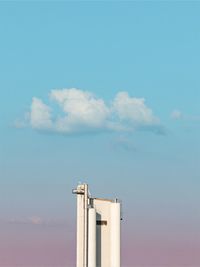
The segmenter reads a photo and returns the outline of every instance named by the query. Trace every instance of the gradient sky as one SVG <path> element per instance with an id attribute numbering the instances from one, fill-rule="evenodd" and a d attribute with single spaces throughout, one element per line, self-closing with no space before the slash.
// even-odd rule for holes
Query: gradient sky
<path id="1" fill-rule="evenodd" d="M 200 2 L 175 1 L 83 2 L 32 2 L 0 2 L 0 212 L 0 266 L 75 266 L 75 231 L 76 201 L 70 190 L 80 181 L 89 183 L 91 193 L 96 196 L 105 197 L 118 197 L 123 200 L 122 247 L 122 266 L 137 266 L 141 265 L 154 266 L 200 266 L 200 104 Z M 87 91 L 110 106 L 118 92 L 124 91 L 131 97 L 136 99 L 145 98 L 145 106 L 153 112 L 153 116 L 159 120 L 158 125 L 162 128 L 161 132 L 155 130 L 156 124 L 145 126 L 140 124 L 131 131 L 109 131 L 103 128 L 82 132 L 81 125 L 70 133 L 39 127 L 30 122 L 30 110 L 34 97 L 52 108 L 55 114 L 60 114 L 59 107 L 48 98 L 51 90 L 77 88 L 82 92 Z"/>

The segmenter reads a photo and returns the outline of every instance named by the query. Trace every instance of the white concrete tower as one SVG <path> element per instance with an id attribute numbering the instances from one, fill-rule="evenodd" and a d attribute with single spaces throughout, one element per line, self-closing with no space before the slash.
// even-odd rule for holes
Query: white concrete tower
<path id="1" fill-rule="evenodd" d="M 73 190 L 73 193 L 77 194 L 77 262 L 76 267 L 120 267 L 120 241 L 121 203 L 117 199 L 113 200 L 100 198 L 95 198 L 88 195 L 88 184 L 82 184 L 78 185 L 77 189 Z"/>

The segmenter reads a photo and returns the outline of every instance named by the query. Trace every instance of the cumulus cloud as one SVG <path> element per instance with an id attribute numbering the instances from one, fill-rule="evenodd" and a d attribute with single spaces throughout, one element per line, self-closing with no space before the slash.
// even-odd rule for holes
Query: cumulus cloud
<path id="1" fill-rule="evenodd" d="M 30 123 L 33 128 L 40 129 L 50 129 L 52 128 L 52 124 L 51 111 L 50 107 L 43 103 L 44 102 L 40 99 L 35 97 L 33 97 L 32 102 L 30 109 Z"/>
<path id="2" fill-rule="evenodd" d="M 50 103 L 49 105 L 45 104 L 40 98 L 33 97 L 28 118 L 28 123 L 33 129 L 54 131 L 55 132 L 68 134 L 84 132 L 103 131 L 131 132 L 139 129 L 143 129 L 159 133 L 163 133 L 163 129 L 158 118 L 154 115 L 152 110 L 146 104 L 144 98 L 131 97 L 127 92 L 118 92 L 109 105 L 102 99 L 97 97 L 89 92 L 74 88 L 69 89 L 60 89 L 52 90 L 49 95 Z M 61 110 L 59 112 L 49 106 L 55 102 Z"/>
<path id="3" fill-rule="evenodd" d="M 145 105 L 145 99 L 143 98 L 138 98 L 130 97 L 127 92 L 119 92 L 116 96 L 113 102 L 113 108 L 114 112 L 118 115 L 119 119 L 123 121 L 128 121 L 134 124 L 135 125 L 154 125 L 159 123 L 159 120 L 153 114 L 152 110 Z"/>
<path id="4" fill-rule="evenodd" d="M 91 93 L 82 91 L 74 88 L 70 89 L 52 90 L 50 94 L 50 98 L 59 104 L 61 108 L 66 115 L 63 117 L 57 119 L 56 124 L 56 130 L 66 132 L 71 132 L 78 131 L 82 128 L 93 129 L 98 129 L 105 128 L 105 124 L 108 116 L 109 116 L 109 110 L 102 99 L 98 99 L 94 97 Z"/>

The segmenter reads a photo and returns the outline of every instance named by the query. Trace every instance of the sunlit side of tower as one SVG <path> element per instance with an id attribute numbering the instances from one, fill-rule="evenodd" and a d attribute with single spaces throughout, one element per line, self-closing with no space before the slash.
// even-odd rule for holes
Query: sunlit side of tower
<path id="1" fill-rule="evenodd" d="M 88 184 L 81 184 L 77 186 L 77 189 L 73 190 L 73 193 L 77 194 L 77 250 L 76 267 L 120 267 L 120 241 L 121 207 L 121 203 L 116 199 L 113 200 L 100 198 L 96 198 L 89 196 L 88 191 Z"/>

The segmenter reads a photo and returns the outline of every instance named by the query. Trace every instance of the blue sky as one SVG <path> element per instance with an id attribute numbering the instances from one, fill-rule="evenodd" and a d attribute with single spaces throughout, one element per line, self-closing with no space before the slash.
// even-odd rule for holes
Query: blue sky
<path id="1" fill-rule="evenodd" d="M 156 1 L 113 2 L 0 2 L 0 172 L 1 191 L 0 196 L 1 221 L 16 220 L 20 221 L 33 216 L 38 216 L 45 220 L 67 221 L 73 225 L 75 201 L 70 190 L 80 181 L 89 183 L 94 194 L 105 196 L 118 196 L 123 199 L 127 230 L 135 220 L 137 224 L 130 234 L 141 233 L 141 239 L 155 241 L 152 236 L 142 230 L 150 228 L 149 232 L 158 229 L 158 238 L 161 245 L 164 241 L 162 224 L 168 220 L 169 226 L 167 232 L 174 237 L 173 227 L 188 222 L 179 233 L 185 241 L 184 247 L 189 253 L 185 263 L 192 264 L 200 263 L 200 259 L 189 250 L 189 243 L 200 248 L 200 240 L 198 226 L 200 221 L 199 198 L 200 119 L 199 96 L 200 77 L 199 73 L 200 63 L 200 31 L 199 2 L 160 2 Z M 102 100 L 112 116 L 119 116 L 116 120 L 121 121 L 118 111 L 112 112 L 112 103 L 119 92 L 126 92 L 131 99 L 145 98 L 145 108 L 152 111 L 153 117 L 149 117 L 147 130 L 142 129 L 147 124 L 141 124 L 130 131 L 107 131 L 104 126 L 94 131 L 82 132 L 82 124 L 78 124 L 77 132 L 61 133 L 57 130 L 36 128 L 30 121 L 30 117 L 24 120 L 24 114 L 30 113 L 33 96 L 53 110 L 54 117 L 63 114 L 65 106 L 61 108 L 48 97 L 54 89 L 62 93 L 62 89 L 78 88 L 83 93 L 90 92 L 96 100 Z M 154 133 L 154 118 L 158 119 L 165 134 Z M 170 264 L 182 261 L 171 252 L 169 259 Z M 151 261 L 156 264 L 156 257 L 159 245 L 155 249 Z M 163 249 L 161 260 L 165 264 L 167 252 Z M 142 262 L 142 256 L 133 262 L 125 263 L 131 265 Z M 177 247 L 181 247 L 181 240 L 177 232 Z M 63 253 L 62 264 L 68 262 Z M 16 121 L 20 123 L 22 127 L 16 127 Z M 111 118 L 107 119 L 103 122 L 112 122 Z M 191 228 L 194 232 L 196 237 L 191 234 Z M 140 248 L 141 254 L 146 249 Z M 22 261 L 17 257 L 16 263 Z M 126 128 L 130 121 L 126 120 Z M 7 253 L 9 259 L 9 245 Z"/>

